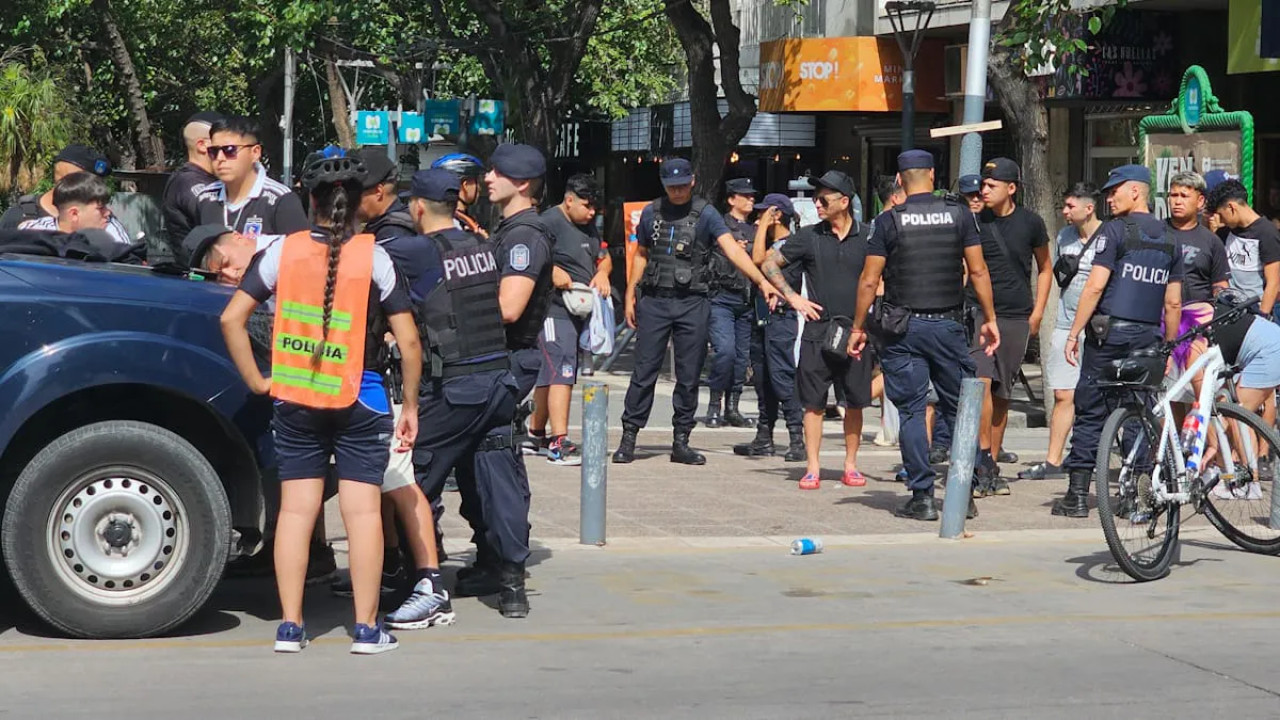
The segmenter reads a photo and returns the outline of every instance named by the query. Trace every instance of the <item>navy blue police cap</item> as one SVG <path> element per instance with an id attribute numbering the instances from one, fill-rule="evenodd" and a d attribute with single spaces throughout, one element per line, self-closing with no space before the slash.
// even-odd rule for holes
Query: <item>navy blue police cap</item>
<path id="1" fill-rule="evenodd" d="M 694 175 L 691 163 L 683 158 L 671 158 L 661 164 L 660 173 L 660 178 L 664 187 L 687 185 L 692 183 Z"/>
<path id="2" fill-rule="evenodd" d="M 1151 172 L 1145 165 L 1130 164 L 1121 166 L 1111 170 L 1107 180 L 1101 190 L 1108 190 L 1127 182 L 1136 182 L 1151 185 Z"/>
<path id="3" fill-rule="evenodd" d="M 457 201 L 460 188 L 460 179 L 458 175 L 452 172 L 441 168 L 419 170 L 412 175 L 409 196 L 439 202 L 453 202 Z"/>
<path id="4" fill-rule="evenodd" d="M 520 181 L 541 178 L 546 175 L 546 160 L 542 153 L 537 149 L 529 145 L 521 144 L 504 144 L 498 146 L 490 157 L 490 166 L 498 173 L 512 180 Z"/>
<path id="5" fill-rule="evenodd" d="M 82 144 L 71 144 L 64 148 L 55 158 L 55 162 L 67 162 L 83 170 L 103 178 L 111 174 L 111 165 L 106 156 L 94 149 Z"/>
<path id="6" fill-rule="evenodd" d="M 777 193 L 771 193 L 764 196 L 760 203 L 755 204 L 754 208 L 761 211 L 771 208 L 776 208 L 782 212 L 782 214 L 788 217 L 795 217 L 796 213 L 792 201 L 785 195 Z"/>
<path id="7" fill-rule="evenodd" d="M 750 178 L 735 178 L 727 181 L 726 186 L 726 192 L 730 195 L 735 195 L 754 196 L 758 194 Z"/>
<path id="8" fill-rule="evenodd" d="M 902 152 L 898 157 L 898 167 L 899 171 L 919 169 L 931 169 L 935 168 L 933 155 L 926 150 L 913 149 Z"/>
<path id="9" fill-rule="evenodd" d="M 980 176 L 975 174 L 961 176 L 958 180 L 958 192 L 965 195 L 980 192 L 981 188 L 982 180 Z"/>

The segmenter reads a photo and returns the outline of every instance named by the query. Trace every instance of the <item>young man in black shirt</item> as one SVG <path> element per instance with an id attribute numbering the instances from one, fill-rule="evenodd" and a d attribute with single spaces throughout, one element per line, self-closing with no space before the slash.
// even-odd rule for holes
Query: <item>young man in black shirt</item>
<path id="1" fill-rule="evenodd" d="M 198 198 L 200 224 L 219 223 L 251 239 L 264 235 L 285 235 L 309 230 L 310 222 L 299 198 L 285 185 L 268 177 L 266 170 L 260 163 L 263 150 L 260 141 L 260 130 L 254 121 L 242 116 L 230 116 L 214 120 L 210 129 L 210 142 L 207 149 L 217 181 L 205 188 Z"/>
<path id="2" fill-rule="evenodd" d="M 58 225 L 58 210 L 54 201 L 53 188 L 40 195 L 24 195 L 0 217 L 0 229 L 56 230 Z M 52 178 L 55 186 L 73 173 L 87 172 L 105 180 L 111 173 L 110 161 L 99 152 L 85 145 L 73 144 L 63 149 L 55 158 L 52 173 Z M 133 242 L 124 226 L 115 218 L 109 216 L 104 230 L 118 243 L 127 245 Z"/>
<path id="3" fill-rule="evenodd" d="M 1272 317 L 1280 290 L 1280 231 L 1267 219 L 1258 214 L 1249 204 L 1247 189 L 1237 180 L 1225 180 L 1209 191 L 1205 204 L 1205 212 L 1217 215 L 1225 229 L 1229 231 L 1226 241 L 1226 251 L 1231 268 L 1230 286 L 1243 292 L 1260 298 L 1259 309 L 1262 314 Z"/>
<path id="4" fill-rule="evenodd" d="M 1002 441 L 1007 424 L 1009 403 L 1030 336 L 1038 334 L 1052 281 L 1046 224 L 1038 215 L 1016 204 L 1015 196 L 1021 181 L 1019 165 L 1006 158 L 996 158 L 984 164 L 981 177 L 984 209 L 978 214 L 979 230 L 985 260 L 989 268 L 1001 342 L 996 354 L 988 355 L 976 336 L 970 353 L 977 366 L 977 376 L 985 382 L 984 404 L 979 434 L 981 453 L 975 465 L 974 496 L 1009 495 L 1008 483 L 1000 477 L 997 462 L 1017 462 L 1016 454 L 1002 452 Z M 1030 280 L 1032 258 L 1039 268 L 1034 293 Z M 970 289 L 968 298 L 976 306 L 976 298 Z"/>
<path id="5" fill-rule="evenodd" d="M 176 258 L 183 262 L 180 246 L 192 229 L 200 224 L 199 196 L 209 186 L 217 182 L 207 150 L 210 140 L 209 132 L 213 123 L 222 117 L 219 113 L 201 112 L 191 117 L 184 127 L 183 136 L 187 154 L 187 162 L 172 173 L 165 187 L 161 204 L 169 245 Z"/>

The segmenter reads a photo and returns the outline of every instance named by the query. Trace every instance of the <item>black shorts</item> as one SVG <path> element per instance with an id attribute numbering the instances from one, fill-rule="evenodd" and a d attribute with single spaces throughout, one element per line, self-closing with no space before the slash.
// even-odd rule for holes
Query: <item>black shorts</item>
<path id="1" fill-rule="evenodd" d="M 539 335 L 538 343 L 541 354 L 541 365 L 535 387 L 546 387 L 552 385 L 566 385 L 571 386 L 575 384 L 578 370 L 578 345 L 582 327 L 578 320 L 550 315 L 544 321 L 543 328 Z"/>
<path id="2" fill-rule="evenodd" d="M 280 481 L 324 477 L 328 476 L 331 457 L 336 459 L 337 478 L 381 486 L 389 461 L 389 455 L 394 432 L 392 414 L 372 408 L 359 401 L 345 409 L 314 409 L 291 403 L 276 401 L 272 425 Z"/>
<path id="3" fill-rule="evenodd" d="M 971 356 L 975 362 L 977 370 L 977 377 L 992 379 L 992 396 L 1004 399 L 1010 399 L 1029 343 L 1029 319 L 997 318 L 997 324 L 1000 334 L 1000 343 L 994 355 L 988 356 L 981 347 L 979 337 L 975 334 L 971 349 Z"/>
<path id="4" fill-rule="evenodd" d="M 873 359 L 866 354 L 861 360 L 850 357 L 839 359 L 830 357 L 823 353 L 820 341 L 802 340 L 796 375 L 796 391 L 801 403 L 807 410 L 818 411 L 826 409 L 828 390 L 835 384 L 841 397 L 840 403 L 846 408 L 859 409 L 870 406 Z"/>

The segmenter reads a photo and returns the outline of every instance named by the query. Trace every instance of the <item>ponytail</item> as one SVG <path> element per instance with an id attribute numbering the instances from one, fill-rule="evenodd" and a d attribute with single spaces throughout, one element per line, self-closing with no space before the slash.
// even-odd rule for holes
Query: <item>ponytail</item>
<path id="1" fill-rule="evenodd" d="M 349 219 L 349 197 L 348 188 L 343 184 L 336 184 L 321 189 L 315 193 L 316 215 L 329 220 L 328 260 L 323 303 L 322 338 L 317 345 L 311 360 L 313 368 L 318 368 L 327 345 L 327 337 L 331 321 L 340 257 L 344 242 L 352 234 Z"/>

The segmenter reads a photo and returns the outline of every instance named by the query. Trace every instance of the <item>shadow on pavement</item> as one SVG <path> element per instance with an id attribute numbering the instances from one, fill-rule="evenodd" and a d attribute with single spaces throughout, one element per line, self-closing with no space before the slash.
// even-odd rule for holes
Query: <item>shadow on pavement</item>
<path id="1" fill-rule="evenodd" d="M 903 493 L 892 492 L 885 490 L 869 490 L 860 494 L 844 497 L 836 501 L 835 505 L 848 504 L 858 504 L 876 510 L 892 513 L 900 507 L 910 497 Z"/>

